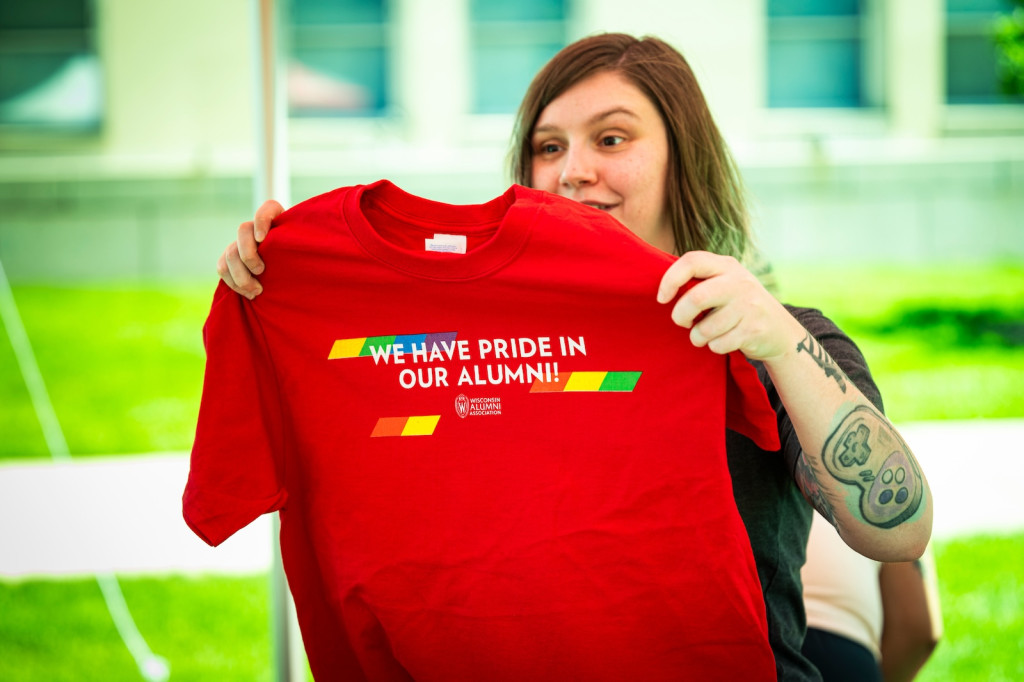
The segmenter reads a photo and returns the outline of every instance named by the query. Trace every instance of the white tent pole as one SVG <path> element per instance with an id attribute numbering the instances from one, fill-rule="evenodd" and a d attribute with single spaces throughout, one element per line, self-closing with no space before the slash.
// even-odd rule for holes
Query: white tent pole
<path id="1" fill-rule="evenodd" d="M 256 156 L 253 177 L 253 211 L 266 199 L 274 198 L 286 207 L 290 204 L 290 192 L 287 147 L 287 115 L 284 91 L 284 51 L 281 44 L 281 14 L 275 0 L 253 0 L 254 89 L 254 104 L 252 108 L 255 118 Z M 279 539 L 279 516 L 272 516 L 272 564 L 270 578 L 270 594 L 275 680 L 279 682 L 305 682 L 305 657 L 296 617 L 281 558 Z"/>
<path id="2" fill-rule="evenodd" d="M 258 207 L 265 199 L 274 198 L 286 207 L 290 204 L 290 179 L 287 149 L 287 103 L 285 94 L 286 78 L 286 63 L 283 37 L 281 31 L 283 11 L 275 0 L 253 0 L 256 55 L 254 59 L 255 69 L 255 104 L 253 108 L 256 118 L 257 163 L 254 175 L 254 207 Z"/>

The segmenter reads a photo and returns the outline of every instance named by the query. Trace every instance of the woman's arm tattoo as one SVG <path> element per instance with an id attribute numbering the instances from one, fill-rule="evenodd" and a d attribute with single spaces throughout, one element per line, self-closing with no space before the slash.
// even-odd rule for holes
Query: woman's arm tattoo
<path id="1" fill-rule="evenodd" d="M 807 501 L 826 519 L 833 525 L 835 525 L 834 509 L 821 486 L 813 467 L 806 453 L 801 451 L 795 465 L 794 476 L 798 486 Z"/>
<path id="2" fill-rule="evenodd" d="M 836 382 L 844 394 L 846 391 L 846 378 L 843 372 L 832 358 L 810 333 L 807 333 L 805 337 L 796 347 L 797 352 L 803 351 L 807 353 L 825 373 L 826 377 L 832 377 Z"/>
<path id="3" fill-rule="evenodd" d="M 923 476 L 909 448 L 893 427 L 873 408 L 859 405 L 847 415 L 827 439 L 822 455 L 826 470 L 837 480 L 860 488 L 860 510 L 862 518 L 869 524 L 883 528 L 892 528 L 912 517 L 919 509 L 923 501 L 924 485 Z"/>

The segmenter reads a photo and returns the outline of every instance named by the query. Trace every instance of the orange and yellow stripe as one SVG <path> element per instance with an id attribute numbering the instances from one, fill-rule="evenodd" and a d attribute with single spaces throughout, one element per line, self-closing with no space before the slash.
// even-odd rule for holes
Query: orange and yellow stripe
<path id="1" fill-rule="evenodd" d="M 383 417 L 378 420 L 370 437 L 415 436 L 427 436 L 432 435 L 440 418 L 440 415 L 427 415 L 425 416 L 390 417 Z"/>

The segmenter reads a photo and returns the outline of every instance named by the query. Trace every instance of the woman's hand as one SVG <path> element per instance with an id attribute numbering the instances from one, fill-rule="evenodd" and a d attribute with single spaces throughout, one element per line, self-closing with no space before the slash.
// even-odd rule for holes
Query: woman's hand
<path id="1" fill-rule="evenodd" d="M 237 239 L 228 246 L 218 260 L 217 271 L 223 281 L 233 290 L 251 300 L 262 293 L 262 286 L 256 278 L 266 268 L 258 253 L 258 246 L 265 238 L 272 225 L 272 221 L 285 210 L 281 204 L 274 200 L 267 200 L 257 210 L 253 220 L 242 223 L 238 229 Z"/>
<path id="2" fill-rule="evenodd" d="M 932 521 L 931 493 L 924 475 L 910 448 L 887 419 L 868 400 L 821 344 L 736 259 L 704 252 L 688 252 L 668 268 L 659 286 L 658 301 L 666 304 L 678 297 L 671 310 L 672 320 L 689 330 L 692 343 L 722 354 L 739 350 L 749 359 L 763 362 L 801 445 L 794 478 L 810 503 L 835 526 L 844 540 L 854 550 L 878 561 L 899 562 L 919 558 L 930 537 Z M 900 469 L 908 482 L 898 495 L 879 496 L 873 472 Z"/>
<path id="3" fill-rule="evenodd" d="M 700 280 L 682 294 L 672 308 L 671 315 L 675 323 L 691 330 L 690 339 L 696 347 L 706 346 L 715 353 L 724 354 L 740 349 L 749 359 L 768 361 L 786 355 L 804 336 L 803 328 L 745 267 L 734 258 L 701 251 L 692 251 L 682 256 L 666 271 L 660 283 L 657 300 L 663 304 L 672 301 L 691 279 Z"/>

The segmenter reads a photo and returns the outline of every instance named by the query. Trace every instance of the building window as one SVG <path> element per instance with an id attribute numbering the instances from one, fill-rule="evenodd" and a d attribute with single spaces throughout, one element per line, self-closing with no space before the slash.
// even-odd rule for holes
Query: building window
<path id="1" fill-rule="evenodd" d="M 24 129 L 38 129 L 48 131 L 96 131 L 102 122 L 103 104 L 102 75 L 95 45 L 93 3 L 86 0 L 34 0 L 30 2 L 0 2 L 0 126 Z"/>
<path id="2" fill-rule="evenodd" d="M 946 84 L 947 102 L 951 104 L 987 104 L 1024 101 L 1024 97 L 1003 95 L 1000 91 L 997 67 L 997 52 L 994 40 L 994 27 L 998 13 L 1010 13 L 1015 3 L 1011 0 L 947 0 L 946 73 Z"/>
<path id="3" fill-rule="evenodd" d="M 864 29 L 865 15 L 858 0 L 767 0 L 768 26 L 767 90 L 769 107 L 792 108 L 817 107 L 861 107 L 871 104 L 866 93 L 864 64 L 866 57 Z"/>
<path id="4" fill-rule="evenodd" d="M 389 18 L 386 0 L 292 0 L 288 9 L 290 53 L 288 68 L 288 95 L 289 111 L 292 116 L 377 116 L 386 114 L 389 106 L 388 87 L 388 27 Z"/>
<path id="5" fill-rule="evenodd" d="M 470 0 L 472 68 L 472 108 L 475 113 L 510 113 L 516 110 L 531 80 L 538 70 L 566 44 L 567 32 L 567 0 Z"/>

